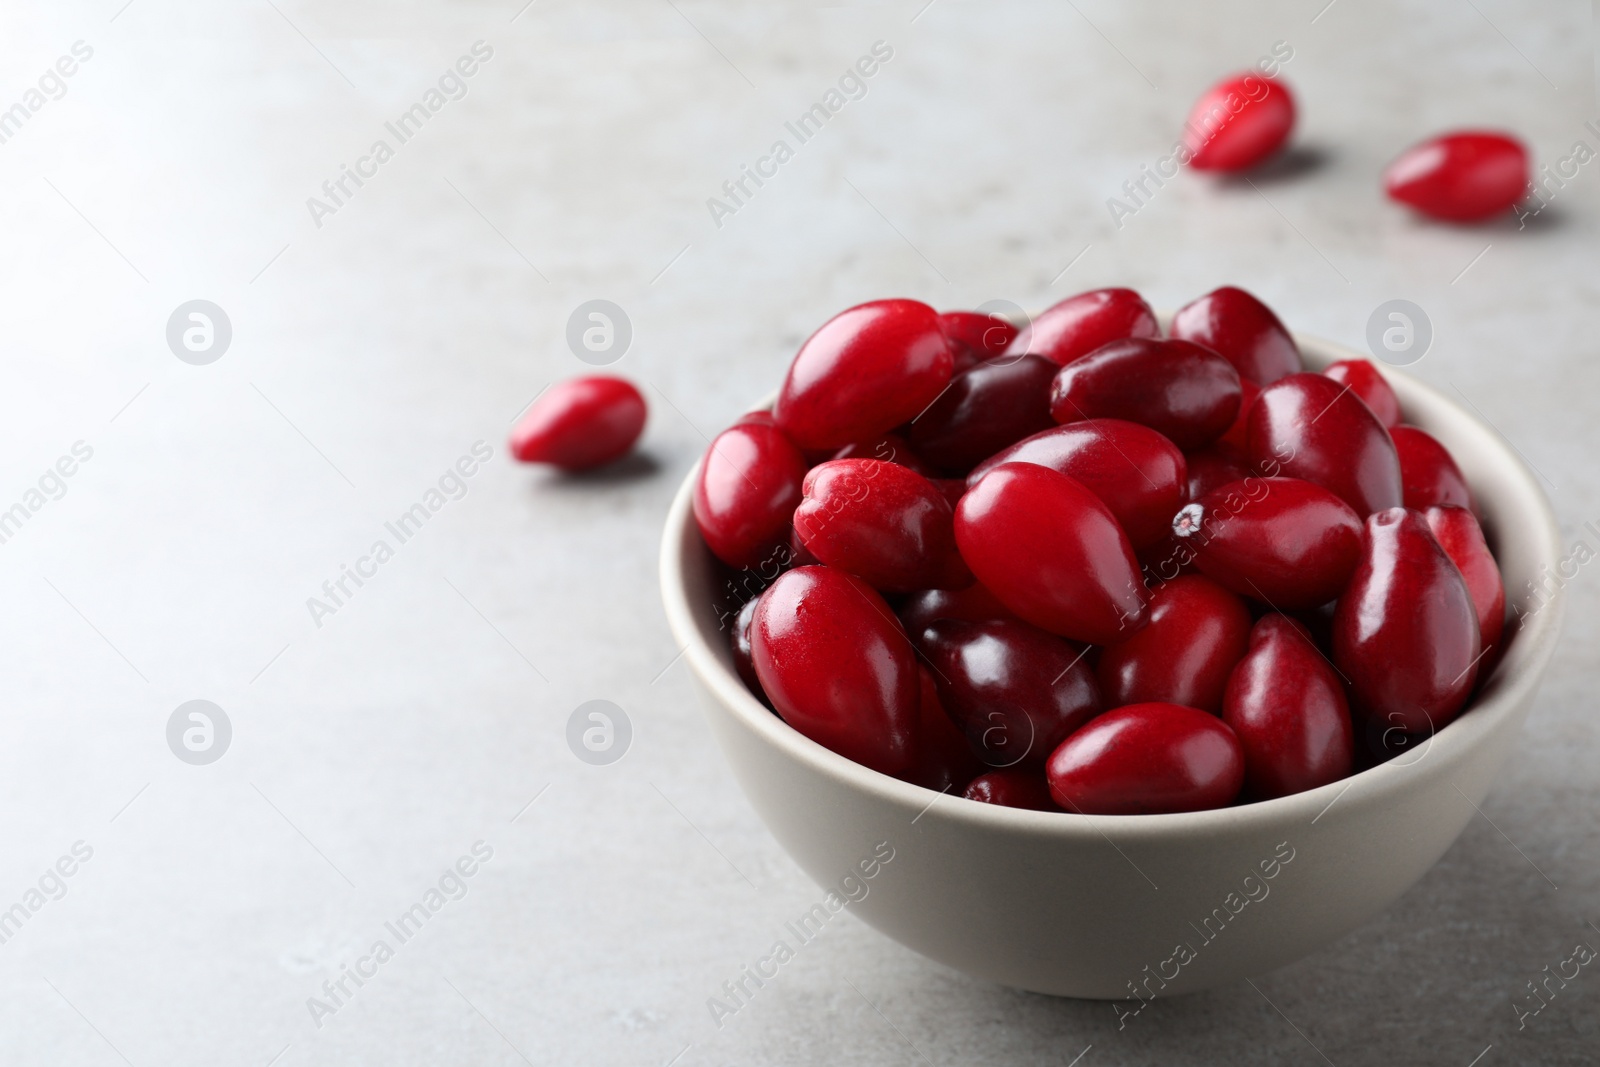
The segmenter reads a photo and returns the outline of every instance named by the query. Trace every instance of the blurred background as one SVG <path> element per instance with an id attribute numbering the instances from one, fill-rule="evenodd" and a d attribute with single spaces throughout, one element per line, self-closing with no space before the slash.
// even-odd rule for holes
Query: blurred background
<path id="1" fill-rule="evenodd" d="M 655 555 L 667 503 L 709 437 L 775 386 L 799 342 L 835 311 L 870 298 L 909 295 L 947 310 L 1003 299 L 1035 312 L 1080 289 L 1126 284 L 1168 310 L 1223 283 L 1252 289 L 1293 328 L 1363 349 L 1369 315 L 1394 298 L 1423 308 L 1435 339 L 1413 372 L 1476 409 L 1537 468 L 1571 539 L 1600 552 L 1595 163 L 1580 163 L 1537 214 L 1467 228 L 1428 223 L 1381 196 L 1380 169 L 1410 143 L 1464 125 L 1514 130 L 1540 167 L 1600 145 L 1595 11 L 1578 2 L 1019 3 L 931 0 L 825 6 L 672 0 L 310 4 L 304 0 L 65 0 L 0 11 L 0 513 L 0 679 L 0 1059 L 9 1064 L 698 1064 L 1585 1063 L 1600 1036 L 1600 978 L 1586 970 L 1519 1028 L 1530 982 L 1600 938 L 1600 773 L 1592 740 L 1600 579 L 1584 567 L 1570 581 L 1566 638 L 1523 737 L 1477 821 L 1401 904 L 1324 952 L 1247 985 L 1161 1003 L 1120 1033 L 1112 1006 L 1013 992 L 943 969 L 845 915 L 720 1028 L 705 1005 L 821 894 L 766 834 L 715 749 L 659 607 Z M 578 479 L 512 464 L 503 445 L 513 419 L 548 384 L 592 370 L 567 344 L 569 317 L 592 299 L 616 304 L 631 337 L 607 358 L 652 404 L 639 456 Z M 1244 181 L 1181 173 L 1124 216 L 1106 203 L 1171 149 L 1193 99 L 1284 43 L 1300 113 L 1291 153 Z M 573 709 L 597 698 L 621 707 L 631 732 L 622 759 L 588 766 L 567 743 Z M 804 144 L 786 129 L 873 49 L 891 54 Z M 783 139 L 794 156 L 736 200 L 724 189 Z M 431 517 L 399 538 L 386 526 L 420 502 Z M 418 902 L 429 918 L 389 931 Z"/>

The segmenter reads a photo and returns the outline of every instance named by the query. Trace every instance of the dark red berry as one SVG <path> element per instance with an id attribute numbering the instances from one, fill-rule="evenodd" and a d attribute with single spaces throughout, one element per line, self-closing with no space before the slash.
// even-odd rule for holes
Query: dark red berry
<path id="1" fill-rule="evenodd" d="M 1303 369 L 1300 353 L 1293 338 L 1270 308 L 1245 290 L 1230 286 L 1217 289 L 1183 307 L 1174 315 L 1170 330 L 1171 337 L 1190 341 L 1212 349 L 1232 363 L 1241 377 L 1263 386 Z"/>
<path id="2" fill-rule="evenodd" d="M 1058 367 L 1042 357 L 1026 356 L 979 365 L 953 379 L 945 392 L 910 424 L 910 441 L 917 452 L 938 468 L 956 474 L 964 474 L 981 461 L 1021 439 L 1054 425 L 1048 403 L 1050 386 Z"/>
<path id="3" fill-rule="evenodd" d="M 1054 811 L 1062 810 L 1052 801 L 1046 780 L 1038 770 L 994 770 L 974 779 L 967 785 L 963 796 L 968 800 L 1029 810 Z"/>
<path id="4" fill-rule="evenodd" d="M 1296 478 L 1250 478 L 1215 489 L 1182 508 L 1174 522 L 1174 532 L 1180 543 L 1191 550 L 1200 571 L 1227 588 L 1281 611 L 1309 610 L 1337 598 L 1346 587 L 1362 553 L 1362 521 L 1347 504 L 1324 487 Z"/>
<path id="5" fill-rule="evenodd" d="M 977 757 L 990 767 L 1026 767 L 1037 771 L 1058 744 L 1101 710 L 1099 694 L 1083 648 L 1015 619 L 981 622 L 941 619 L 915 636 L 930 666 L 944 710 L 960 728 Z"/>
<path id="6" fill-rule="evenodd" d="M 1238 416 L 1242 395 L 1239 376 L 1231 364 L 1207 348 L 1182 340 L 1130 339 L 1107 345 L 1059 370 L 1050 390 L 1050 413 L 1057 422 L 1065 424 L 1087 419 L 1114 418 L 1138 423 L 1159 431 L 1181 449 L 1195 449 L 1210 443 L 1226 432 Z"/>
<path id="7" fill-rule="evenodd" d="M 1332 659 L 1348 682 L 1357 714 L 1416 735 L 1439 729 L 1456 717 L 1472 688 L 1481 647 L 1476 608 L 1460 570 L 1438 544 L 1422 514 L 1392 507 L 1368 518 L 1363 556 L 1335 611 Z"/>
<path id="8" fill-rule="evenodd" d="M 1096 671 L 1104 703 L 1110 707 L 1154 701 L 1187 705 L 1218 715 L 1222 711 L 1224 690 L 1233 667 L 1245 653 L 1251 630 L 1251 615 L 1241 600 L 1233 593 L 1205 577 L 1190 574 L 1162 584 L 1151 593 L 1149 622 L 1126 640 L 1103 649 Z"/>
<path id="9" fill-rule="evenodd" d="M 1403 503 L 1400 466 L 1394 443 L 1372 410 L 1347 388 L 1320 374 L 1302 373 L 1284 378 L 1265 388 L 1249 413 L 1248 456 L 1254 468 L 1263 473 L 1301 478 L 1322 485 L 1346 501 L 1362 517 Z"/>
<path id="10" fill-rule="evenodd" d="M 1435 506 L 1427 509 L 1425 518 L 1438 543 L 1462 573 L 1477 613 L 1482 648 L 1489 649 L 1499 645 L 1505 623 L 1505 598 L 1503 582 L 1498 566 L 1486 543 L 1481 527 L 1472 512 L 1466 508 L 1451 506 Z"/>
<path id="11" fill-rule="evenodd" d="M 1227 686 L 1223 719 L 1232 728 L 1244 751 L 1246 792 L 1251 799 L 1264 800 L 1304 791 L 1347 777 L 1353 769 L 1355 735 L 1341 683 L 1305 628 L 1281 614 L 1268 614 L 1251 631 L 1248 651 L 1233 671 Z"/>
<path id="12" fill-rule="evenodd" d="M 964 735 L 944 709 L 932 675 L 924 665 L 919 670 L 919 702 L 916 761 L 908 780 L 934 791 L 958 791 L 988 769 L 973 752 Z"/>
<path id="13" fill-rule="evenodd" d="M 911 594 L 900 606 L 898 613 L 908 635 L 916 638 L 934 621 L 945 618 L 972 621 L 982 621 L 1016 618 L 982 583 L 975 583 L 958 590 L 931 589 Z"/>
<path id="14" fill-rule="evenodd" d="M 1465 478 L 1447 449 L 1434 438 L 1419 428 L 1401 425 L 1389 430 L 1398 455 L 1402 478 L 1404 507 L 1413 510 L 1422 511 L 1434 506 L 1460 507 L 1475 510 L 1472 494 Z"/>

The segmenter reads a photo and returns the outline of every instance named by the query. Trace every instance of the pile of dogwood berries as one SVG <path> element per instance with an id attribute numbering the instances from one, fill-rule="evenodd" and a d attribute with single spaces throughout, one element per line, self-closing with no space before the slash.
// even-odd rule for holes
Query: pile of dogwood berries
<path id="1" fill-rule="evenodd" d="M 1087 291 L 1053 306 L 1022 330 L 996 317 L 895 299 L 866 303 L 833 317 L 799 348 L 771 411 L 750 412 L 711 442 L 694 486 L 693 516 L 737 597 L 726 612 L 735 664 L 748 687 L 796 731 L 861 765 L 926 787 L 1012 807 L 1108 814 L 1182 812 L 1279 797 L 1334 782 L 1446 726 L 1463 708 L 1503 639 L 1505 591 L 1461 470 L 1437 439 L 1408 424 L 1384 376 L 1362 359 L 1307 373 L 1294 340 L 1271 310 L 1244 290 L 1223 287 L 1180 309 L 1164 337 L 1148 304 L 1131 289 Z"/>

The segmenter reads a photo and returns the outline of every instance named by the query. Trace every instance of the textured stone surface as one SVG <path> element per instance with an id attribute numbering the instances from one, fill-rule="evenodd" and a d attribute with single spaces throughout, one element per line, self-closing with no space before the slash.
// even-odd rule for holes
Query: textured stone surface
<path id="1" fill-rule="evenodd" d="M 1 108 L 81 38 L 94 54 L 0 149 L 0 285 L 7 323 L 0 395 L 0 509 L 11 506 L 80 439 L 94 454 L 0 549 L 5 705 L 0 747 L 0 909 L 11 905 L 80 839 L 94 855 L 0 947 L 0 1056 L 7 1064 L 848 1063 L 1425 1063 L 1593 1062 L 1600 977 L 1587 968 L 1519 1032 L 1512 999 L 1582 940 L 1600 948 L 1594 699 L 1600 579 L 1587 567 L 1572 582 L 1567 635 L 1525 736 L 1477 819 L 1432 873 L 1387 914 L 1317 955 L 1246 985 L 1155 1005 L 1120 1033 L 1112 1007 L 1016 993 L 948 972 L 843 916 L 719 1030 L 705 1002 L 821 895 L 764 832 L 712 745 L 654 591 L 658 527 L 674 487 L 709 435 L 774 385 L 799 340 L 833 311 L 871 296 L 909 295 L 951 308 L 1003 297 L 1032 309 L 1096 284 L 1133 284 L 1166 308 L 1229 281 L 1259 292 L 1296 328 L 1360 346 L 1371 309 L 1398 296 L 1425 307 L 1437 337 L 1418 374 L 1467 398 L 1543 472 L 1569 534 L 1600 550 L 1596 423 L 1596 166 L 1589 163 L 1532 224 L 1456 229 L 1422 223 L 1378 196 L 1377 171 L 1413 139 L 1459 124 L 1512 126 L 1553 166 L 1580 139 L 1600 148 L 1589 5 L 1259 4 L 893 4 L 533 3 L 219 5 L 193 0 L 75 0 L 0 14 Z M 590 479 L 513 469 L 500 450 L 509 421 L 546 383 L 584 370 L 563 340 L 568 312 L 593 297 L 625 307 L 635 339 L 617 369 L 645 385 L 654 410 L 639 459 Z M 1105 200 L 1168 151 L 1189 101 L 1217 74 L 1248 65 L 1283 39 L 1303 113 L 1294 156 L 1248 182 L 1179 177 L 1115 228 Z M 496 456 L 319 628 L 305 606 L 480 439 Z M 233 322 L 232 347 L 209 367 L 180 363 L 162 337 L 171 310 L 194 297 L 218 302 Z M 621 763 L 586 767 L 565 746 L 568 714 L 594 697 L 626 708 L 635 740 Z M 174 759 L 163 730 L 175 706 L 196 697 L 219 703 L 234 727 L 227 755 L 203 768 Z M 880 39 L 894 56 L 807 144 L 784 129 Z M 384 130 L 480 38 L 494 56 L 403 146 Z M 405 945 L 384 930 L 480 839 L 494 855 Z M 719 228 L 705 202 L 781 137 L 795 155 Z M 305 202 L 383 136 L 396 154 L 318 227 Z M 397 951 L 319 1029 L 306 1004 L 381 937 Z"/>

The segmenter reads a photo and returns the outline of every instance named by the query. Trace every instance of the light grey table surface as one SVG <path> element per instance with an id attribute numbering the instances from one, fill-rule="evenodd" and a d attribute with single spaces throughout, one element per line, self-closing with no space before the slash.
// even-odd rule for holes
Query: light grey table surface
<path id="1" fill-rule="evenodd" d="M 11 1064 L 761 1064 L 1590 1063 L 1600 1056 L 1600 975 L 1591 965 L 1519 1031 L 1514 1002 L 1581 942 L 1600 947 L 1596 569 L 1571 580 L 1567 634 L 1521 742 L 1483 808 L 1442 862 L 1389 912 L 1316 955 L 1255 982 L 1163 1003 L 1120 1034 L 1112 1007 L 999 989 L 918 957 L 850 917 L 837 923 L 720 1030 L 705 1003 L 819 894 L 761 826 L 712 743 L 655 592 L 659 525 L 676 486 L 710 435 L 776 383 L 799 341 L 830 314 L 862 299 L 901 294 L 956 308 L 1002 297 L 1034 310 L 1084 287 L 1131 284 L 1166 308 L 1225 282 L 1256 290 L 1297 329 L 1360 346 L 1370 311 L 1392 297 L 1423 306 L 1437 335 L 1417 374 L 1475 406 L 1541 471 L 1570 538 L 1600 550 L 1597 433 L 1596 173 L 1587 163 L 1533 222 L 1458 229 L 1423 223 L 1380 197 L 1377 173 L 1408 142 L 1455 125 L 1509 126 L 1553 167 L 1581 140 L 1598 148 L 1594 27 L 1589 4 L 1310 2 L 1208 5 L 901 3 L 738 5 L 700 1 L 361 3 L 68 0 L 0 12 L 0 107 L 30 110 L 1 145 L 0 510 L 21 502 L 30 517 L 1 546 L 0 909 L 23 906 L 0 950 L 0 1063 Z M 624 307 L 634 339 L 614 370 L 642 383 L 653 408 L 639 458 L 597 478 L 563 478 L 510 463 L 503 448 L 509 422 L 547 384 L 585 371 L 564 340 L 569 313 L 596 297 Z M 1246 183 L 1182 175 L 1115 227 L 1105 201 L 1168 150 L 1189 103 L 1216 75 L 1251 64 L 1282 40 L 1302 109 L 1295 156 Z M 584 766 L 564 740 L 571 711 L 597 697 L 625 708 L 635 737 L 620 763 Z M 164 338 L 169 315 L 194 298 L 225 309 L 233 340 L 209 366 L 180 362 Z M 233 736 L 221 760 L 194 767 L 168 749 L 168 717 L 193 698 L 224 708 Z M 893 56 L 807 144 L 785 130 L 879 40 Z M 403 545 L 385 530 L 480 440 L 494 456 Z M 477 844 L 493 856 L 404 944 L 385 929 Z M 385 130 L 480 40 L 492 53 L 406 144 Z M 715 221 L 706 202 L 784 138 L 795 154 L 733 214 Z M 306 604 L 381 538 L 395 555 L 320 620 Z M 381 938 L 395 954 L 316 1020 L 308 1004 Z M 307 205 L 382 138 L 395 152 L 330 213 Z M 93 53 L 68 79 L 39 79 L 79 40 Z M 59 482 L 45 474 L 79 442 L 93 454 Z"/>

